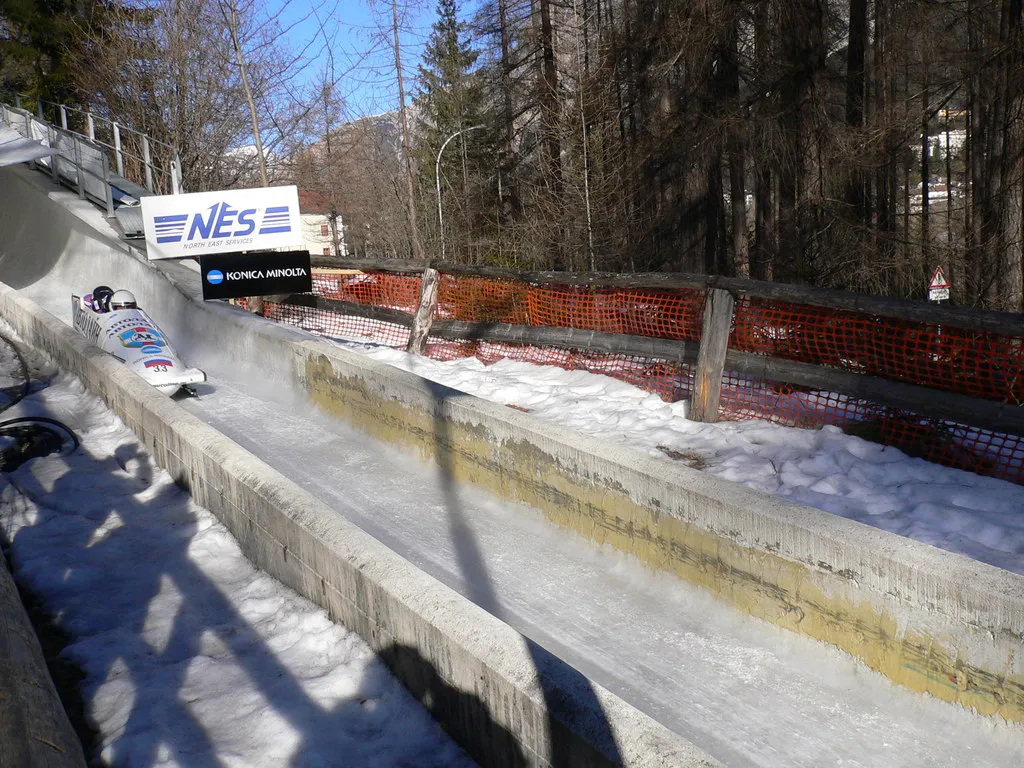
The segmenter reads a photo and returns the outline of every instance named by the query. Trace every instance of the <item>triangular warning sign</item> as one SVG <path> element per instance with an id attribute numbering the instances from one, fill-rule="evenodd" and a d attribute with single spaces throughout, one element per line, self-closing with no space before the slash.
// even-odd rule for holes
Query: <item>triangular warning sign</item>
<path id="1" fill-rule="evenodd" d="M 933 275 L 929 284 L 929 290 L 940 289 L 947 289 L 951 287 L 943 272 L 941 267 L 937 267 Z"/>

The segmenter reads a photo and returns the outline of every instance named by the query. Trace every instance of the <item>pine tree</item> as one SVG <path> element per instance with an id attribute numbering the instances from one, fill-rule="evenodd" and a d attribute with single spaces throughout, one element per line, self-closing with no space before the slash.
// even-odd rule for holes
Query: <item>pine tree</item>
<path id="1" fill-rule="evenodd" d="M 424 190 L 435 190 L 435 160 L 446 139 L 465 130 L 446 146 L 440 162 L 441 193 L 445 207 L 445 237 L 453 246 L 448 253 L 449 259 L 463 260 L 468 252 L 466 241 L 481 216 L 480 207 L 472 204 L 487 195 L 476 195 L 477 200 L 470 200 L 473 191 L 487 182 L 477 170 L 487 167 L 486 154 L 481 148 L 488 143 L 479 131 L 465 131 L 484 122 L 485 109 L 484 88 L 475 67 L 479 53 L 471 47 L 465 24 L 459 20 L 458 0 L 439 0 L 437 8 L 438 16 L 424 50 L 422 63 L 419 68 L 419 90 L 415 103 L 418 119 L 417 145 L 421 184 Z M 440 236 L 435 218 L 425 214 L 438 247 L 433 250 L 439 254 Z"/>
<path id="2" fill-rule="evenodd" d="M 0 86 L 58 102 L 79 103 L 74 74 L 83 53 L 79 28 L 88 23 L 86 8 L 68 0 L 0 0 Z"/>

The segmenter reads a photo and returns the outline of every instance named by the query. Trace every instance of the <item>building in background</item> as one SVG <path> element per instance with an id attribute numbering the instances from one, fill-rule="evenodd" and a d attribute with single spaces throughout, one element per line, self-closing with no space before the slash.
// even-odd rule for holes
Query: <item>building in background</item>
<path id="1" fill-rule="evenodd" d="M 332 256 L 343 257 L 347 256 L 344 234 L 344 227 L 340 213 L 332 211 L 328 196 L 318 192 L 300 189 L 298 195 L 305 245 L 312 256 Z"/>

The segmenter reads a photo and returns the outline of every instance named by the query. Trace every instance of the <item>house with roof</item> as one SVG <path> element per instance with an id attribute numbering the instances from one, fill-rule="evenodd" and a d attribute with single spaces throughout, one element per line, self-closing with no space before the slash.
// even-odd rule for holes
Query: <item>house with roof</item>
<path id="1" fill-rule="evenodd" d="M 322 192 L 300 188 L 298 191 L 300 214 L 302 222 L 305 247 L 309 250 L 311 256 L 332 256 L 343 257 L 347 256 L 342 218 L 332 203 L 330 196 Z"/>

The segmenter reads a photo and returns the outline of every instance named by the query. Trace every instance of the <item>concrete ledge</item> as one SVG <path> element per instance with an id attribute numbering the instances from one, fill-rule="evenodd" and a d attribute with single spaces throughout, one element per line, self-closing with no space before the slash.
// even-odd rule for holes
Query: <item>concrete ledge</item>
<path id="1" fill-rule="evenodd" d="M 1024 577 L 830 514 L 775 498 L 628 448 L 615 446 L 421 379 L 336 347 L 307 341 L 296 352 L 310 400 L 335 416 L 382 440 L 405 446 L 436 462 L 460 480 L 480 485 L 499 495 L 541 508 L 550 521 L 702 586 L 751 615 L 838 646 L 904 686 L 993 715 L 1024 723 L 1024 660 L 1019 652 L 1024 634 Z"/>
<path id="2" fill-rule="evenodd" d="M 82 747 L 70 723 L 50 677 L 41 648 L 7 567 L 4 557 L 0 553 L 0 766 L 23 766 L 35 768 L 86 768 Z"/>
<path id="3" fill-rule="evenodd" d="M 231 530 L 250 559 L 258 566 L 330 611 L 332 616 L 364 638 L 457 741 L 484 766 L 612 765 L 649 766 L 712 766 L 720 763 L 547 653 L 498 620 L 400 558 L 268 466 L 145 384 L 142 380 L 65 325 L 6 286 L 0 285 L 0 315 L 32 346 L 50 355 L 61 368 L 79 377 L 89 389 L 100 396 L 144 442 L 155 459 Z"/>

